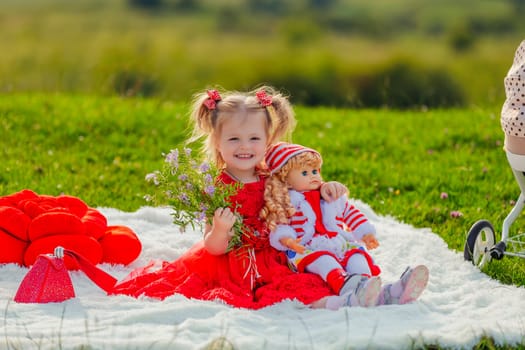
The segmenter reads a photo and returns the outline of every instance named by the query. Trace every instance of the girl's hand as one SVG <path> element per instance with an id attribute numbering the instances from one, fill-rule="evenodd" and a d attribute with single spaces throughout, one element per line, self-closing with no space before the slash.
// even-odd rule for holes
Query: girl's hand
<path id="1" fill-rule="evenodd" d="M 299 238 L 295 239 L 290 237 L 286 237 L 281 239 L 280 238 L 280 243 L 285 246 L 294 251 L 297 253 L 302 254 L 305 252 L 305 247 L 299 243 L 301 239 L 302 238 Z"/>
<path id="2" fill-rule="evenodd" d="M 367 249 L 371 250 L 377 248 L 379 245 L 379 243 L 376 238 L 374 234 L 366 234 L 362 237 L 362 241 L 365 243 Z"/>
<path id="3" fill-rule="evenodd" d="M 234 213 L 228 208 L 219 208 L 214 212 L 213 221 L 213 231 L 220 232 L 225 232 L 229 237 L 233 236 L 232 228 L 236 220 Z"/>
<path id="4" fill-rule="evenodd" d="M 207 226 L 204 238 L 204 246 L 209 253 L 215 255 L 220 255 L 226 253 L 230 239 L 234 235 L 232 228 L 235 222 L 236 218 L 232 211 L 228 208 L 218 208 L 214 213 L 212 220 L 212 225 L 207 225 Z"/>
<path id="5" fill-rule="evenodd" d="M 333 201 L 338 199 L 340 197 L 348 194 L 348 190 L 346 186 L 338 182 L 334 181 L 329 181 L 331 182 L 326 182 L 321 185 L 320 192 L 323 199 L 329 203 Z"/>

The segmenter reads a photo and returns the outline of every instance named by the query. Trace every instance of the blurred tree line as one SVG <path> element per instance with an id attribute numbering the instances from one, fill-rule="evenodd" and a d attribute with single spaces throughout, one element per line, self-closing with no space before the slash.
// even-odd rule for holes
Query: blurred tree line
<path id="1" fill-rule="evenodd" d="M 410 62 L 397 60 L 366 75 L 357 74 L 345 78 L 351 80 L 354 92 L 352 96 L 348 96 L 348 86 L 339 81 L 341 77 L 329 74 L 320 74 L 316 78 L 297 74 L 280 74 L 270 79 L 276 84 L 293 92 L 297 102 L 308 105 L 323 105 L 381 107 L 408 108 L 417 106 L 438 107 L 463 106 L 467 103 L 463 89 L 447 69 L 432 69 Z M 417 7 L 413 3 L 396 11 L 376 12 L 363 2 L 355 1 L 328 0 L 287 1 L 273 0 L 247 0 L 233 4 L 225 2 L 218 10 L 218 15 L 224 17 L 222 30 L 242 29 L 236 27 L 240 18 L 247 14 L 254 16 L 270 16 L 280 18 L 306 17 L 311 23 L 303 28 L 290 28 L 289 38 L 292 43 L 307 41 L 316 27 L 326 29 L 334 35 L 344 35 L 353 34 L 382 39 L 408 32 L 420 30 L 417 15 Z M 504 35 L 516 32 L 524 27 L 520 15 L 525 8 L 525 0 L 508 0 L 511 16 L 487 16 L 481 13 L 475 13 L 463 18 L 461 22 L 432 21 L 425 24 L 424 33 L 433 36 L 447 34 L 449 44 L 454 51 L 459 52 L 465 51 L 474 46 L 477 38 L 487 35 Z M 199 13 L 207 8 L 207 2 L 202 0 L 128 0 L 130 6 L 147 10 Z"/>
<path id="2" fill-rule="evenodd" d="M 0 59 L 0 86 L 1 91 L 36 90 L 59 90 L 132 96 L 155 96 L 185 99 L 194 91 L 217 84 L 229 89 L 247 89 L 261 83 L 271 84 L 290 93 L 294 103 L 313 105 L 404 108 L 461 106 L 486 102 L 497 103 L 501 100 L 502 80 L 512 61 L 512 47 L 517 47 L 525 28 L 525 23 L 520 17 L 525 7 L 525 0 L 440 0 L 286 0 L 78 0 L 73 4 L 65 0 L 33 0 L 30 8 L 13 0 L 0 5 L 0 30 L 6 34 L 4 57 Z M 506 55 L 502 57 L 501 49 L 489 50 L 489 45 L 505 43 Z M 8 18 L 9 11 L 18 13 Z"/>

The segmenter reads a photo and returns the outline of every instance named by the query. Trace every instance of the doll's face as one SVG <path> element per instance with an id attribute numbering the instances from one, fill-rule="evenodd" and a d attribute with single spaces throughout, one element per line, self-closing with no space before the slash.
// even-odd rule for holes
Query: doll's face
<path id="1" fill-rule="evenodd" d="M 288 173 L 286 179 L 288 187 L 297 191 L 306 191 L 315 190 L 319 189 L 322 183 L 322 180 L 319 168 L 307 165 L 303 165 L 297 168 L 291 169 Z"/>

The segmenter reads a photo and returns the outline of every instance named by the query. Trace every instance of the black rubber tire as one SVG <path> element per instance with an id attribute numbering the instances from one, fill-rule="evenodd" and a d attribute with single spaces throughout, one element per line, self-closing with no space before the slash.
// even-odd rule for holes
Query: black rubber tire
<path id="1" fill-rule="evenodd" d="M 481 268 L 488 262 L 491 260 L 490 249 L 495 245 L 495 232 L 491 223 L 486 220 L 479 220 L 471 227 L 468 233 L 464 248 L 464 259 L 472 262 L 472 264 Z"/>

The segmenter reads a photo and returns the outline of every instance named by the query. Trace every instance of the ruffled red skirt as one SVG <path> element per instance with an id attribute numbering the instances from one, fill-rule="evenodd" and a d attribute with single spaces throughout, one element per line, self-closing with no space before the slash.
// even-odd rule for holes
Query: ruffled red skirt
<path id="1" fill-rule="evenodd" d="M 318 275 L 307 273 L 294 273 L 288 268 L 285 255 L 270 247 L 258 250 L 251 254 L 248 249 L 241 249 L 222 255 L 211 255 L 203 248 L 203 243 L 199 242 L 178 259 L 172 262 L 163 262 L 158 269 L 154 271 L 154 264 L 149 265 L 131 272 L 129 276 L 116 285 L 112 294 L 122 294 L 138 297 L 142 295 L 162 299 L 177 293 L 187 297 L 203 300 L 220 300 L 232 306 L 252 309 L 256 309 L 271 305 L 287 299 L 295 299 L 305 304 L 309 304 L 324 297 L 332 294 L 331 290 Z"/>

